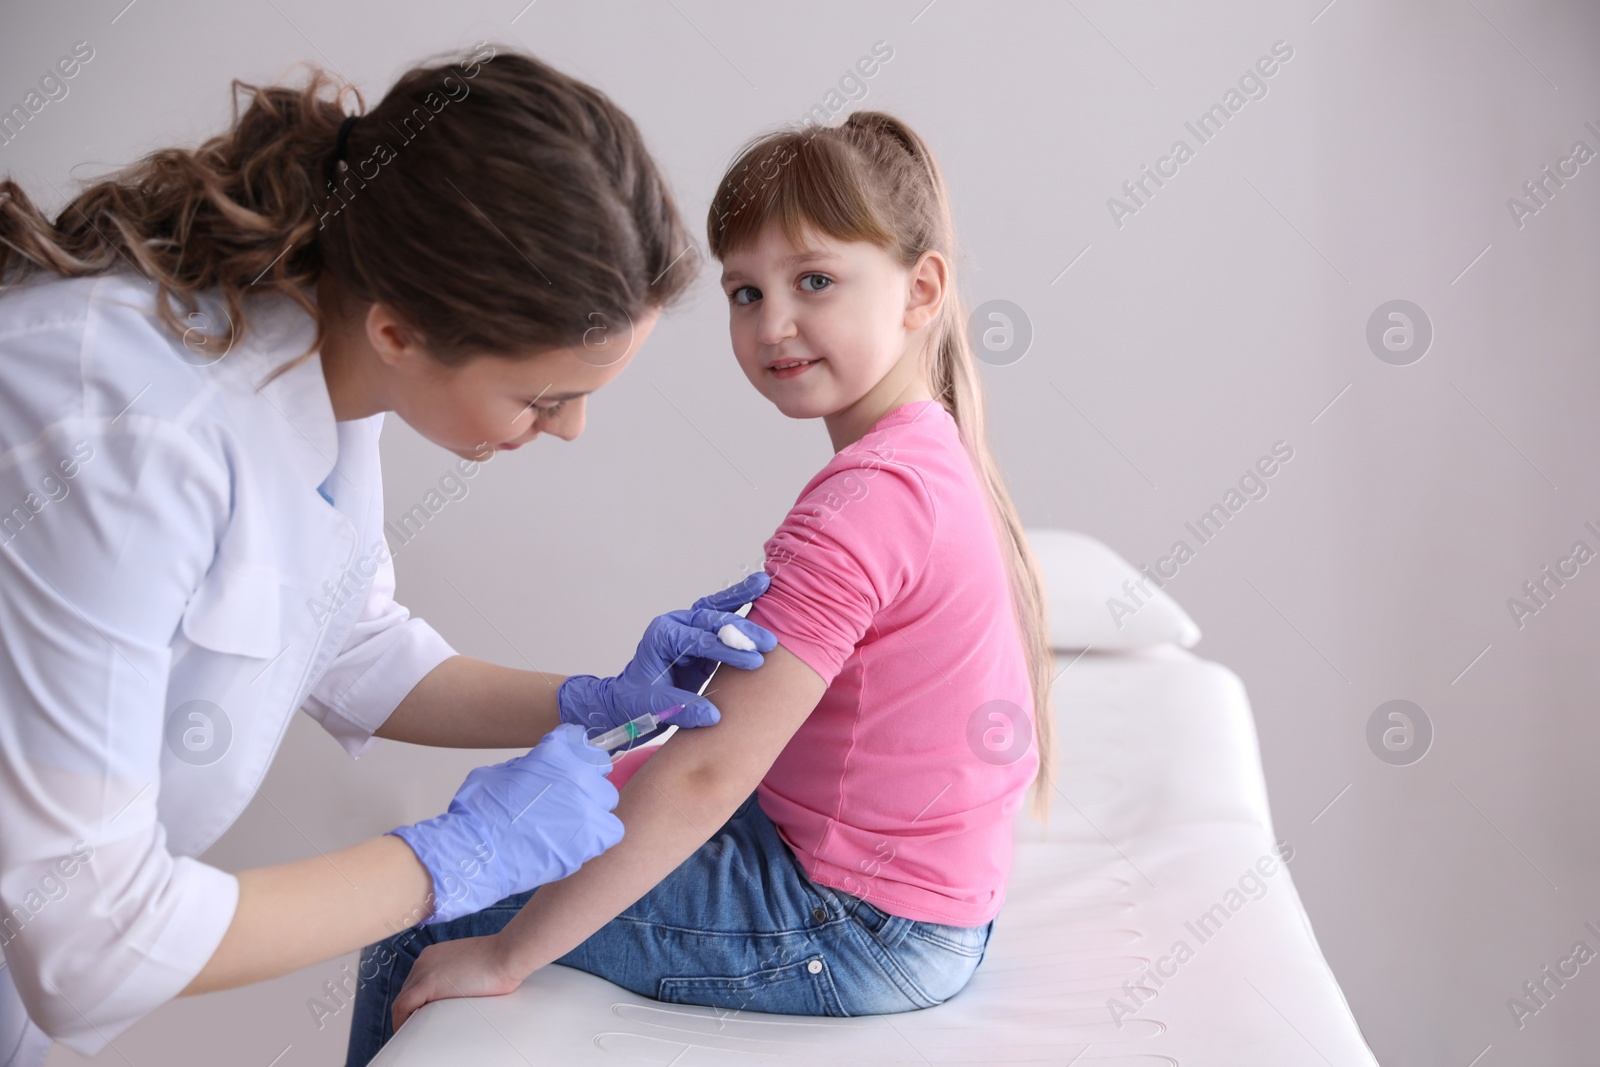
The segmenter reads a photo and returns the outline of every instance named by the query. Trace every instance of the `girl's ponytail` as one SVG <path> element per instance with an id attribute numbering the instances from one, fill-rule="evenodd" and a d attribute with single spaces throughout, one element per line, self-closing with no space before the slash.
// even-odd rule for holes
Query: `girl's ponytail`
<path id="1" fill-rule="evenodd" d="M 1029 670 L 1040 763 L 1033 794 L 1034 811 L 1042 818 L 1048 814 L 1054 775 L 1053 719 L 1049 697 L 1053 660 L 1048 638 L 1047 605 L 1040 568 L 1024 535 L 1022 521 L 988 445 L 986 412 L 982 383 L 965 326 L 969 314 L 954 278 L 954 263 L 932 342 L 934 357 L 929 373 L 935 397 L 950 411 L 987 492 L 1010 575 L 1011 592 Z M 948 246 L 935 246 L 953 261 L 956 250 L 955 230 L 945 182 L 932 152 L 919 135 L 897 119 L 880 112 L 856 112 L 846 124 L 858 123 L 892 139 L 917 161 L 931 194 L 929 208 L 936 213 L 936 231 L 948 236 Z"/>

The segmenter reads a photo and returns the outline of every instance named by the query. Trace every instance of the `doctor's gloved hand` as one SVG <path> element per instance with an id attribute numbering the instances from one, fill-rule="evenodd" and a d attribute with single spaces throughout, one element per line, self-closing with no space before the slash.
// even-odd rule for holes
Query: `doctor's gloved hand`
<path id="1" fill-rule="evenodd" d="M 736 611 L 748 603 L 752 604 L 769 589 L 771 578 L 763 571 L 757 571 L 734 585 L 701 598 L 691 605 L 691 610 Z M 719 660 L 702 655 L 684 655 L 673 664 L 670 672 L 673 686 L 697 693 L 715 669 Z M 755 641 L 758 651 L 765 652 L 776 646 L 776 638 L 769 647 L 756 634 L 770 634 L 764 628 L 752 623 L 742 623 L 739 628 Z"/>
<path id="2" fill-rule="evenodd" d="M 508 896 L 569 876 L 582 864 L 622 840 L 623 824 L 611 813 L 620 797 L 606 777 L 612 767 L 608 755 L 588 744 L 582 728 L 564 724 L 549 733 L 528 753 L 499 764 L 476 768 L 468 774 L 444 815 L 390 831 L 407 842 L 432 877 L 436 908 L 424 925 L 443 922 L 475 912 Z"/>
<path id="3" fill-rule="evenodd" d="M 775 648 L 778 640 L 770 631 L 732 612 L 766 592 L 771 579 L 763 572 L 757 572 L 733 586 L 698 600 L 689 608 L 659 615 L 649 624 L 633 658 L 618 677 L 605 678 L 582 674 L 567 678 L 557 690 L 561 721 L 583 726 L 591 732 L 615 728 L 645 713 L 658 713 L 676 705 L 685 706 L 671 721 L 675 726 L 694 727 L 714 724 L 721 716 L 713 702 L 696 694 L 719 662 L 741 669 L 755 669 L 764 662 L 762 654 Z M 731 623 L 755 648 L 743 651 L 720 640 L 718 631 Z"/>

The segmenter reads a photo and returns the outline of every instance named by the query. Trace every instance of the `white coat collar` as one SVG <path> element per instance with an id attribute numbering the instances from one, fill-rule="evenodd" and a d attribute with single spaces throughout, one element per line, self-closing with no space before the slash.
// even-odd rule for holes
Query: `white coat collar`
<path id="1" fill-rule="evenodd" d="M 334 469 L 339 457 L 339 435 L 319 350 L 263 385 L 271 373 L 309 347 L 315 335 L 316 321 L 288 296 L 276 294 L 250 298 L 246 305 L 250 323 L 246 339 L 214 365 L 220 370 L 230 364 L 244 386 L 254 391 L 281 417 L 287 459 L 302 473 L 311 488 L 321 485 Z M 315 300 L 315 288 L 309 295 Z"/>
<path id="2" fill-rule="evenodd" d="M 337 465 L 339 449 L 337 426 L 322 369 L 321 356 L 319 351 L 258 389 L 259 394 L 282 415 L 292 429 L 288 441 L 289 455 L 313 487 L 321 484 Z M 260 385 L 261 374 L 255 384 Z"/>

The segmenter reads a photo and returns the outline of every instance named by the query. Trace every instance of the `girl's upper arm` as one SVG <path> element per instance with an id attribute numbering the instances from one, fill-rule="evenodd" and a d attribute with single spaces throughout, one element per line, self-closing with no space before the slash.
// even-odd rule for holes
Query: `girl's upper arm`
<path id="1" fill-rule="evenodd" d="M 763 666 L 750 671 L 723 666 L 705 693 L 719 709 L 723 718 L 714 726 L 681 731 L 639 772 L 676 770 L 738 802 L 752 791 L 820 700 L 827 686 L 815 670 L 780 644 L 765 655 Z"/>
<path id="2" fill-rule="evenodd" d="M 873 452 L 847 457 L 854 462 L 817 481 L 796 503 L 765 547 L 771 586 L 754 604 L 749 618 L 773 631 L 780 642 L 755 671 L 720 668 L 707 695 L 724 716 L 716 726 L 681 732 L 640 773 L 657 764 L 656 774 L 679 769 L 719 788 L 726 784 L 740 801 L 756 786 L 812 711 L 885 605 L 918 577 L 931 546 L 938 519 L 931 495 L 914 466 L 888 462 Z"/>

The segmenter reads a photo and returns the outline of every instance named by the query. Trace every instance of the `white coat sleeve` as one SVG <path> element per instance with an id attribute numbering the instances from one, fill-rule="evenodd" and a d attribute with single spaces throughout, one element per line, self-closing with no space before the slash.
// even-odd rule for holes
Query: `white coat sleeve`
<path id="1" fill-rule="evenodd" d="M 326 729 L 353 758 L 358 758 L 378 740 L 373 735 L 413 687 L 438 664 L 458 653 L 425 620 L 410 617 L 408 610 L 393 599 L 395 580 L 392 557 L 386 548 L 357 560 L 357 570 L 374 569 L 372 584 L 351 634 L 303 704 L 303 709 Z"/>
<path id="2" fill-rule="evenodd" d="M 191 596 L 212 563 L 230 508 L 230 476 L 213 456 L 172 423 L 131 412 L 114 422 L 73 417 L 0 456 L 0 632 L 6 647 L 0 659 L 0 939 L 15 985 L 32 1019 L 48 1034 L 85 1056 L 94 1054 L 133 1023 L 183 990 L 211 957 L 235 913 L 239 887 L 234 875 L 169 851 L 157 811 L 171 641 Z"/>

